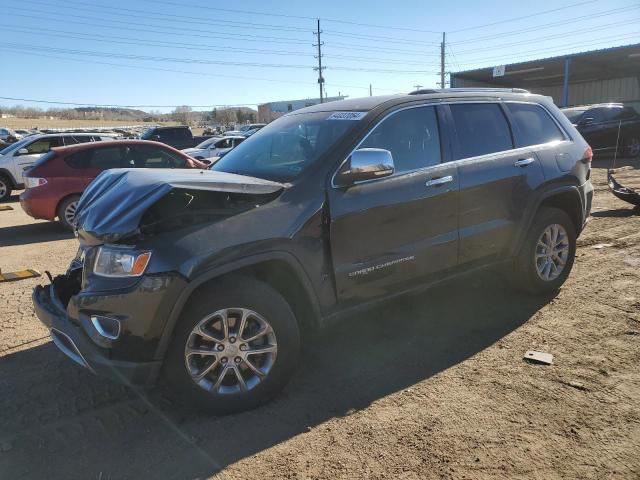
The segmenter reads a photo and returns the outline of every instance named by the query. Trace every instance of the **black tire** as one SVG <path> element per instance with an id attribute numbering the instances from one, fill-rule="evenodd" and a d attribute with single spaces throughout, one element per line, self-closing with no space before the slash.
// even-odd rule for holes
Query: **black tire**
<path id="1" fill-rule="evenodd" d="M 56 212 L 58 219 L 58 223 L 64 228 L 72 231 L 74 230 L 74 226 L 68 219 L 65 214 L 65 213 L 70 206 L 75 203 L 77 205 L 78 200 L 80 199 L 80 195 L 73 195 L 66 198 L 59 204 Z"/>
<path id="2" fill-rule="evenodd" d="M 268 285 L 252 278 L 240 276 L 231 276 L 222 281 L 212 283 L 196 293 L 198 297 L 193 297 L 178 321 L 163 367 L 162 378 L 169 390 L 169 394 L 181 403 L 201 411 L 216 414 L 225 414 L 248 410 L 263 404 L 283 389 L 292 376 L 298 361 L 300 348 L 300 334 L 298 324 L 292 311 L 285 299 L 276 291 Z M 257 385 L 247 391 L 223 394 L 208 390 L 195 383 L 187 369 L 185 358 L 185 349 L 192 331 L 199 322 L 213 313 L 226 308 L 244 308 L 252 310 L 262 316 L 272 327 L 277 343 L 277 354 L 269 372 Z"/>
<path id="3" fill-rule="evenodd" d="M 13 185 L 9 178 L 5 175 L 0 175 L 0 202 L 5 201 L 9 199 L 12 193 Z"/>
<path id="4" fill-rule="evenodd" d="M 640 139 L 636 136 L 625 139 L 623 154 L 631 157 L 635 157 L 640 156 Z"/>
<path id="5" fill-rule="evenodd" d="M 514 262 L 514 268 L 511 275 L 512 281 L 517 289 L 534 294 L 540 294 L 557 291 L 566 280 L 571 271 L 574 262 L 576 247 L 576 229 L 570 217 L 563 210 L 547 207 L 542 207 L 538 211 L 528 232 L 525 240 Z M 562 271 L 556 278 L 549 280 L 544 280 L 538 273 L 536 265 L 536 257 L 538 242 L 545 230 L 555 224 L 562 226 L 567 234 L 568 248 L 568 255 Z"/>

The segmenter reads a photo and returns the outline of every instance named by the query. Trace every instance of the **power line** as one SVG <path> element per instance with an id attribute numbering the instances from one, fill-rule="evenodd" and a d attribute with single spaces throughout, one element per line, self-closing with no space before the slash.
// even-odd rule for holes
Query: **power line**
<path id="1" fill-rule="evenodd" d="M 239 41 L 237 40 L 260 42 L 294 44 L 306 45 L 308 42 L 304 40 L 296 38 L 279 37 L 273 36 L 264 36 L 245 34 L 234 34 L 222 37 L 219 33 L 216 38 Z M 13 10 L 32 12 L 40 14 L 37 18 L 42 21 L 42 14 L 64 17 L 67 22 L 69 17 L 84 20 L 94 21 L 96 17 L 89 17 L 87 16 L 53 12 L 13 7 Z M 135 22 L 130 22 L 122 20 L 105 19 L 101 19 L 100 22 L 113 23 L 138 27 L 141 26 L 166 28 L 166 25 L 161 26 L 147 23 Z M 247 37 L 245 38 L 238 38 L 240 37 Z"/>
<path id="2" fill-rule="evenodd" d="M 543 41 L 572 36 L 583 31 L 583 29 L 579 29 L 558 34 L 541 37 L 537 37 L 521 41 L 494 45 L 487 47 L 483 47 L 460 51 L 458 54 L 461 55 L 483 51 L 492 50 L 496 48 L 528 44 L 534 42 Z M 614 22 L 590 28 L 589 33 L 602 30 L 606 30 L 613 26 L 618 26 L 630 24 L 633 24 L 640 21 L 640 18 L 634 18 L 634 19 L 618 22 Z"/>
<path id="3" fill-rule="evenodd" d="M 57 37 L 127 45 L 143 45 L 156 47 L 182 49 L 205 50 L 218 52 L 223 51 L 235 53 L 251 54 L 255 53 L 285 56 L 295 56 L 310 57 L 314 54 L 307 52 L 301 52 L 277 50 L 229 47 L 206 44 L 201 44 L 148 40 L 138 38 L 96 34 L 90 34 L 42 28 L 30 29 L 26 27 L 9 25 L 4 24 L 2 30 L 49 37 L 53 36 Z M 413 61 L 409 60 L 387 59 L 383 57 L 366 57 L 342 55 L 331 55 L 332 58 L 401 65 L 425 65 L 424 62 Z"/>
<path id="4" fill-rule="evenodd" d="M 43 54 L 21 50 L 17 50 L 21 55 L 25 55 L 41 57 L 48 59 L 56 59 L 75 62 L 85 64 L 87 63 L 125 68 L 183 74 L 200 76 L 218 78 L 224 78 L 266 82 L 297 85 L 315 85 L 315 83 L 289 80 L 284 80 L 268 78 L 254 77 L 203 72 L 197 72 L 148 66 L 132 65 L 86 59 L 72 58 L 48 54 Z M 364 89 L 369 88 L 357 85 L 333 84 L 334 86 L 343 88 Z M 0 50 L 16 51 L 16 49 L 8 48 L 0 44 Z M 397 92 L 397 89 L 386 89 L 382 88 L 381 90 L 392 92 Z"/>
<path id="5" fill-rule="evenodd" d="M 476 65 L 479 63 L 500 60 L 512 57 L 516 54 L 519 58 L 517 63 L 525 63 L 534 60 L 526 60 L 522 59 L 523 56 L 545 52 L 547 53 L 558 51 L 562 52 L 575 47 L 584 47 L 601 44 L 604 41 L 615 40 L 619 40 L 638 37 L 640 35 L 640 31 L 628 34 L 603 37 L 597 39 L 593 39 L 591 42 L 585 43 L 584 42 L 552 48 L 538 49 L 520 52 L 501 56 L 478 59 L 474 62 L 468 62 L 462 65 Z M 474 69 L 479 68 L 486 68 L 484 67 L 474 67 Z M 565 55 L 569 56 L 572 54 L 568 53 Z"/>
<path id="6" fill-rule="evenodd" d="M 452 42 L 453 44 L 458 45 L 469 43 L 475 43 L 479 41 L 487 40 L 525 33 L 532 31 L 537 31 L 541 29 L 549 28 L 557 26 L 565 26 L 566 24 L 579 22 L 585 20 L 592 20 L 592 19 L 624 12 L 640 8 L 640 5 L 633 5 L 631 6 L 623 7 L 571 18 L 571 19 L 556 21 L 545 24 L 533 26 L 485 36 L 478 37 Z"/>
<path id="7" fill-rule="evenodd" d="M 199 108 L 222 107 L 233 108 L 231 107 L 256 106 L 261 104 L 259 103 L 222 104 L 192 105 L 187 105 L 183 104 L 179 105 L 131 105 L 109 104 L 85 103 L 79 102 L 57 101 L 35 99 L 31 99 L 11 97 L 4 97 L 0 96 L 0 99 L 5 100 L 28 102 L 59 105 L 82 106 L 108 108 L 171 108 L 182 107 Z"/>
<path id="8" fill-rule="evenodd" d="M 274 64 L 251 62 L 245 62 L 183 58 L 116 53 L 112 52 L 99 52 L 91 50 L 87 50 L 69 49 L 39 45 L 24 44 L 7 42 L 4 45 L 18 49 L 46 51 L 71 55 L 94 56 L 110 58 L 118 58 L 122 59 L 193 64 L 232 66 L 239 66 L 265 68 L 278 68 L 301 69 L 312 68 L 308 65 L 290 64 Z M 418 71 L 383 69 L 375 69 L 337 66 L 330 69 L 334 70 L 353 71 L 380 73 L 407 74 L 423 74 L 429 72 L 423 71 Z"/>
<path id="9" fill-rule="evenodd" d="M 223 8 L 219 7 L 213 7 L 209 5 L 197 4 L 182 2 L 179 3 L 166 0 L 142 0 L 149 3 L 158 4 L 174 5 L 173 6 L 197 8 L 235 13 L 276 17 L 295 19 L 316 20 L 315 17 L 302 16 L 245 10 Z M 428 30 L 394 26 L 388 25 L 380 25 L 350 21 L 340 19 L 320 17 L 323 21 L 343 24 L 378 28 L 382 28 L 386 30 L 400 30 L 424 33 L 441 34 L 439 32 Z"/>
<path id="10" fill-rule="evenodd" d="M 454 30 L 449 31 L 448 33 L 457 33 L 465 31 L 484 28 L 490 26 L 494 26 L 500 24 L 507 23 L 523 19 L 530 18 L 571 8 L 596 2 L 600 0 L 588 0 L 577 3 L 539 12 L 517 17 L 513 17 L 508 19 L 498 21 L 475 26 Z"/>
<path id="11" fill-rule="evenodd" d="M 119 6 L 117 11 L 113 11 L 113 7 L 94 4 L 87 8 L 87 3 L 70 0 L 64 0 L 64 3 L 71 5 L 63 5 L 47 2 L 40 0 L 21 0 L 21 4 L 25 2 L 35 4 L 70 9 L 117 16 L 140 18 L 140 14 L 144 15 L 144 18 L 191 24 L 229 26 L 233 27 L 242 26 L 248 26 L 252 28 L 279 31 L 308 32 L 309 28 L 301 27 L 287 26 L 236 21 L 232 20 L 225 20 L 218 18 L 197 17 L 175 14 L 167 14 L 142 10 L 126 8 Z M 152 17 L 169 17 L 169 19 L 157 18 Z M 133 14 L 119 13 L 121 12 L 130 12 Z M 82 7 L 75 6 L 82 5 Z"/>
<path id="12" fill-rule="evenodd" d="M 145 19 L 184 23 L 188 24 L 211 25 L 220 25 L 225 27 L 248 26 L 259 29 L 283 31 L 298 32 L 308 32 L 309 28 L 245 22 L 207 18 L 204 20 L 201 18 L 190 16 L 155 12 L 151 13 L 147 11 L 141 10 L 118 7 L 118 11 L 114 12 L 112 7 L 97 5 L 92 5 L 91 8 L 86 8 L 86 3 L 69 0 L 64 0 L 65 3 L 78 5 L 83 5 L 83 7 L 61 5 L 40 0 L 23 0 L 23 2 L 32 3 L 59 8 L 59 7 L 90 12 L 130 18 L 140 18 L 140 14 L 144 15 Z M 382 39 L 390 43 L 411 44 L 430 44 L 437 45 L 437 42 L 427 42 L 411 39 L 386 36 L 377 36 L 332 30 L 327 32 L 343 37 L 363 39 Z M 107 11 L 96 10 L 96 8 L 105 10 Z M 120 12 L 133 12 L 129 14 Z M 169 17 L 168 19 L 156 17 Z"/>

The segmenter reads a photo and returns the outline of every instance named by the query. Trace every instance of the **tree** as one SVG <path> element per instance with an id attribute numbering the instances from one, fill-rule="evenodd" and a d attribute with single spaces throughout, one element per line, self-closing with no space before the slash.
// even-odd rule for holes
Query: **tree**
<path id="1" fill-rule="evenodd" d="M 192 117 L 192 111 L 191 107 L 187 106 L 178 106 L 172 113 L 172 119 L 177 122 L 184 125 L 190 125 Z"/>

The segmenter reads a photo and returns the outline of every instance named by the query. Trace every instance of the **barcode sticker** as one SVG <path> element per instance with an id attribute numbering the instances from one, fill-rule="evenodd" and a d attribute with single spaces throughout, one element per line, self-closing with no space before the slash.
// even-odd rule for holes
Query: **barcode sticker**
<path id="1" fill-rule="evenodd" d="M 361 119 L 365 116 L 367 112 L 350 112 L 335 112 L 328 117 L 327 120 L 352 120 L 352 121 Z"/>

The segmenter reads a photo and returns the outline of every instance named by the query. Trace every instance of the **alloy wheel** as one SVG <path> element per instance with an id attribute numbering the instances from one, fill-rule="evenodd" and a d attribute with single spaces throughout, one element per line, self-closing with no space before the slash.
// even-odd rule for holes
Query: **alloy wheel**
<path id="1" fill-rule="evenodd" d="M 552 224 L 545 229 L 539 238 L 536 246 L 535 255 L 535 261 L 537 273 L 540 278 L 545 281 L 552 281 L 559 277 L 563 271 L 567 262 L 570 248 L 568 235 L 564 227 L 558 224 Z"/>
<path id="2" fill-rule="evenodd" d="M 200 387 L 210 392 L 222 395 L 235 394 L 252 390 L 266 378 L 274 365 L 277 353 L 277 345 L 275 333 L 267 320 L 255 311 L 244 308 L 229 308 L 219 310 L 207 316 L 196 324 L 187 338 L 184 353 L 185 365 L 192 380 Z"/>
<path id="3" fill-rule="evenodd" d="M 70 225 L 74 225 L 78 201 L 75 201 L 68 204 L 64 211 L 64 217 L 66 222 Z"/>
<path id="4" fill-rule="evenodd" d="M 1 179 L 0 180 L 0 199 L 5 197 L 4 196 L 7 194 L 8 188 L 5 182 Z"/>

